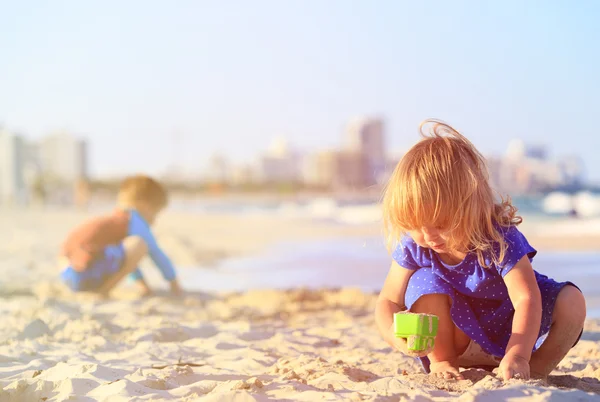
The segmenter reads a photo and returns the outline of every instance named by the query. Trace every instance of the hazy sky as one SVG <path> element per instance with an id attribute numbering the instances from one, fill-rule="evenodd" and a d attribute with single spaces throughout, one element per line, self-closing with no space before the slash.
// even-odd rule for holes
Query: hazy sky
<path id="1" fill-rule="evenodd" d="M 156 174 L 173 162 L 199 169 L 215 150 L 245 161 L 268 146 L 273 137 L 285 136 L 297 147 L 312 149 L 339 146 L 345 124 L 355 115 L 376 115 L 385 118 L 390 151 L 406 149 L 418 139 L 417 125 L 423 118 L 438 117 L 460 128 L 484 153 L 502 153 L 511 137 L 548 144 L 553 155 L 578 154 L 584 158 L 591 178 L 600 180 L 600 132 L 594 118 L 600 110 L 600 1 L 404 1 L 290 0 L 268 1 L 26 1 L 0 0 L 0 124 L 34 138 L 62 128 L 88 138 L 91 144 L 91 170 L 93 174 L 146 171 Z M 177 149 L 172 138 L 176 132 L 182 137 Z"/>

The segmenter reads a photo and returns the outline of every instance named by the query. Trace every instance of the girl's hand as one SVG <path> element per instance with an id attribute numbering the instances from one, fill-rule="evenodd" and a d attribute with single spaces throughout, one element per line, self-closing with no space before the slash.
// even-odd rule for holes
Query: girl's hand
<path id="1" fill-rule="evenodd" d="M 529 360 L 525 358 L 515 354 L 509 354 L 504 356 L 499 366 L 499 374 L 504 380 L 508 380 L 512 378 L 524 380 L 528 380 L 530 377 L 530 369 Z"/>
<path id="2" fill-rule="evenodd" d="M 434 349 L 430 348 L 422 351 L 417 351 L 409 350 L 407 344 L 407 340 L 403 338 L 399 338 L 395 336 L 394 325 L 392 324 L 389 329 L 388 332 L 387 340 L 390 345 L 397 350 L 406 355 L 417 357 L 423 357 L 430 353 Z"/>

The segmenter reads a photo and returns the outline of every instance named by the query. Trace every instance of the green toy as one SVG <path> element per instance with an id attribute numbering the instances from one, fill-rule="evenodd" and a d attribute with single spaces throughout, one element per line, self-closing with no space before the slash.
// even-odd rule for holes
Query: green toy
<path id="1" fill-rule="evenodd" d="M 394 314 L 394 328 L 395 336 L 407 339 L 408 349 L 412 351 L 422 351 L 433 347 L 438 328 L 438 317 L 430 314 L 419 314 L 407 312 L 399 312 Z"/>

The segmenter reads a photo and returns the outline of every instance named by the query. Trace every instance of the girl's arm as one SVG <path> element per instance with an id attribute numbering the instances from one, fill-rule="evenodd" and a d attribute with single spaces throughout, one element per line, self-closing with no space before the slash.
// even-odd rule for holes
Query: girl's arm
<path id="1" fill-rule="evenodd" d="M 404 303 L 404 299 L 409 280 L 412 275 L 415 271 L 402 267 L 394 261 L 393 261 L 377 301 L 375 313 L 376 322 L 380 333 L 383 337 L 390 345 L 394 346 L 395 340 L 391 329 L 393 322 L 393 314 L 406 309 Z"/>
<path id="2" fill-rule="evenodd" d="M 541 323 L 542 309 L 541 294 L 535 276 L 533 269 L 527 255 L 524 255 L 519 262 L 503 277 L 508 290 L 509 296 L 515 310 L 512 327 L 512 333 L 505 352 L 505 356 L 519 357 L 530 361 L 532 350 L 538 337 Z"/>

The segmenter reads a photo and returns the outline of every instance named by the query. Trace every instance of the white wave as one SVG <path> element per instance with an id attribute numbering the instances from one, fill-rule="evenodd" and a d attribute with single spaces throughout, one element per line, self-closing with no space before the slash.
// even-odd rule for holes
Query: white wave
<path id="1" fill-rule="evenodd" d="M 286 218 L 296 218 L 305 216 L 303 209 L 298 203 L 292 202 L 283 202 L 276 210 L 276 214 L 277 214 Z"/>
<path id="2" fill-rule="evenodd" d="M 560 192 L 555 192 L 551 193 L 544 198 L 542 205 L 544 212 L 558 214 L 567 214 L 573 211 L 575 211 L 579 217 L 588 218 L 600 216 L 600 195 L 596 195 L 586 191 L 571 195 Z"/>
<path id="3" fill-rule="evenodd" d="M 542 206 L 543 210 L 547 213 L 554 213 L 565 214 L 570 212 L 573 208 L 573 200 L 571 195 L 565 193 L 559 192 L 553 192 L 546 196 L 543 201 Z"/>
<path id="4" fill-rule="evenodd" d="M 595 195 L 589 192 L 580 192 L 573 197 L 574 208 L 577 212 L 578 216 L 585 217 L 589 217 L 600 216 L 600 195 Z"/>

